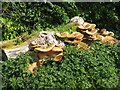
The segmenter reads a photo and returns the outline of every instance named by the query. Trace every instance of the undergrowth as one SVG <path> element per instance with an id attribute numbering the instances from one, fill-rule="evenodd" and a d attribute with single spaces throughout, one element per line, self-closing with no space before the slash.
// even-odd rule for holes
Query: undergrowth
<path id="1" fill-rule="evenodd" d="M 120 44 L 118 43 L 117 43 L 114 45 L 103 44 L 101 45 L 95 42 L 91 44 L 91 49 L 89 50 L 79 49 L 71 47 L 73 46 L 67 45 L 64 48 L 64 55 L 62 59 L 60 61 L 56 62 L 49 60 L 44 63 L 41 68 L 39 72 L 33 74 L 24 72 L 27 70 L 27 66 L 35 61 L 30 55 L 31 52 L 30 51 L 25 54 L 21 54 L 17 59 L 13 59 L 7 60 L 2 62 L 3 66 L 2 70 L 3 80 L 2 79 L 3 85 L 3 90 L 8 89 L 12 89 L 10 90 L 17 89 L 30 89 L 51 88 L 77 88 L 75 89 L 79 88 L 83 89 L 92 88 L 96 89 L 99 88 L 120 88 Z M 35 68 L 36 72 L 37 72 L 38 68 Z"/>
<path id="2" fill-rule="evenodd" d="M 111 3 L 103 2 L 90 3 L 76 2 L 48 2 L 44 1 L 46 2 L 14 2 L 16 3 L 8 2 L 2 2 L 2 18 L 0 18 L 0 20 L 2 23 L 1 25 L 0 23 L 0 28 L 1 26 L 3 31 L 2 38 L 4 40 L 8 40 L 13 39 L 19 36 L 25 32 L 28 32 L 30 35 L 33 30 L 39 30 L 40 28 L 44 29 L 48 27 L 49 28 L 54 28 L 60 25 L 68 23 L 72 17 L 77 16 L 83 17 L 82 18 L 86 21 L 84 22 L 94 23 L 98 26 L 97 27 L 101 29 L 104 28 L 115 33 L 115 38 L 119 39 L 120 37 L 119 33 L 120 27 L 120 15 L 119 10 L 120 6 L 120 2 L 109 2 Z"/>

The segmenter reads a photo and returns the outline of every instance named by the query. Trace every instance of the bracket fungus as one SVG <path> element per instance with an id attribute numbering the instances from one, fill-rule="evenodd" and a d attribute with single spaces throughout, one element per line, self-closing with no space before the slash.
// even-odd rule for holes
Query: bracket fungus
<path id="1" fill-rule="evenodd" d="M 84 30 L 89 29 L 90 29 L 90 30 L 95 28 L 96 26 L 96 24 L 92 24 L 85 22 L 84 22 L 83 26 L 78 26 L 78 28 L 82 29 L 86 29 Z"/>
<path id="2" fill-rule="evenodd" d="M 28 66 L 28 71 L 32 73 L 34 73 L 34 68 L 39 67 L 41 66 L 39 65 L 41 65 L 49 58 L 50 58 L 54 57 L 54 54 L 55 56 L 55 58 L 53 58 L 53 61 L 60 61 L 60 60 L 63 56 L 63 52 L 62 47 L 57 47 L 55 43 L 51 43 L 47 48 L 36 47 L 38 48 L 35 47 L 34 51 L 35 51 L 39 52 L 37 53 L 39 58 L 39 60 L 35 62 Z M 33 47 L 33 46 L 32 45 L 32 47 Z"/>
<path id="3" fill-rule="evenodd" d="M 39 67 L 40 67 L 40 63 L 41 64 L 39 60 L 35 62 L 28 66 L 28 71 L 25 72 L 29 72 L 34 73 L 34 68 Z"/>
<path id="4" fill-rule="evenodd" d="M 84 35 L 80 33 L 79 35 L 74 38 L 77 40 L 81 40 L 84 36 Z"/>
<path id="5" fill-rule="evenodd" d="M 102 42 L 106 42 L 108 44 L 114 44 L 115 42 L 114 43 L 114 38 L 110 36 L 105 36 L 102 40 Z"/>
<path id="6" fill-rule="evenodd" d="M 95 40 L 101 40 L 105 37 L 104 36 L 100 35 L 97 33 L 89 37 L 92 39 Z"/>
<path id="7" fill-rule="evenodd" d="M 84 22 L 83 25 L 76 26 L 81 30 L 77 31 L 80 32 L 85 36 L 83 39 L 90 40 L 99 40 L 103 43 L 106 42 L 108 44 L 114 44 L 115 43 L 114 40 L 113 35 L 114 37 L 114 33 L 110 31 L 105 30 L 107 29 L 101 29 L 99 34 L 98 32 L 99 30 L 99 28 L 95 28 L 96 26 L 96 24 L 91 24 L 87 22 Z"/>
<path id="8" fill-rule="evenodd" d="M 99 28 L 95 28 L 96 26 L 96 24 L 92 24 L 87 22 L 83 22 L 85 21 L 81 18 L 82 17 L 76 16 L 74 17 L 73 17 L 70 21 L 69 25 L 74 24 L 76 26 L 77 26 L 78 31 L 74 32 L 71 34 L 68 32 L 64 32 L 60 33 L 58 32 L 54 32 L 57 37 L 61 37 L 61 38 L 64 42 L 73 43 L 71 44 L 76 43 L 75 45 L 77 44 L 76 48 L 83 49 L 90 49 L 89 45 L 89 41 L 90 42 L 94 40 L 97 40 L 102 42 L 101 44 L 105 42 L 108 44 L 112 44 L 116 43 L 114 41 L 114 33 L 110 31 L 105 30 L 107 29 L 102 29 L 100 30 Z M 34 48 L 34 51 L 37 52 L 39 59 L 39 60 L 35 62 L 28 66 L 28 70 L 33 73 L 34 73 L 34 68 L 36 67 L 40 67 L 41 64 L 50 58 L 54 61 L 60 61 L 60 60 L 63 56 L 63 50 L 62 48 L 63 46 L 58 45 L 52 41 L 56 41 L 55 40 L 51 41 L 50 42 L 51 38 L 47 36 L 49 36 L 49 34 L 45 35 L 43 35 L 44 31 L 42 34 L 42 36 L 39 36 L 40 38 L 38 39 L 38 43 L 41 43 L 39 39 L 43 36 L 49 38 L 49 39 L 46 40 L 47 41 L 45 42 L 50 41 L 47 47 L 42 46 L 45 44 L 37 44 L 39 45 L 34 44 L 30 47 Z M 44 39 L 42 39 L 43 40 L 44 42 Z M 99 31 L 101 32 L 98 32 Z"/>
<path id="9" fill-rule="evenodd" d="M 101 35 L 106 36 L 114 36 L 114 33 L 110 31 L 106 31 L 106 29 L 101 29 Z"/>
<path id="10" fill-rule="evenodd" d="M 64 38 L 68 36 L 70 34 L 68 32 L 65 32 L 61 33 L 56 33 L 57 36 L 60 37 Z"/>
<path id="11" fill-rule="evenodd" d="M 76 32 L 74 32 L 67 37 L 68 38 L 75 38 L 81 34 L 82 33 Z"/>
<path id="12" fill-rule="evenodd" d="M 99 29 L 93 29 L 91 30 L 86 30 L 86 33 L 90 35 L 93 35 L 97 33 Z"/>
<path id="13" fill-rule="evenodd" d="M 74 32 L 71 34 L 70 34 L 67 32 L 63 32 L 63 34 L 58 33 L 56 34 L 58 37 L 66 37 L 65 42 L 72 43 L 78 43 L 82 41 L 84 36 L 82 33 L 78 32 Z M 65 36 L 63 36 L 63 35 L 64 35 Z"/>
<path id="14" fill-rule="evenodd" d="M 62 48 L 58 47 L 53 47 L 52 50 L 54 52 L 63 52 Z"/>
<path id="15" fill-rule="evenodd" d="M 54 46 L 55 48 L 55 45 L 57 44 L 53 43 L 51 44 L 46 48 L 42 48 L 38 47 L 40 48 L 35 48 L 34 51 L 46 52 L 50 51 Z"/>

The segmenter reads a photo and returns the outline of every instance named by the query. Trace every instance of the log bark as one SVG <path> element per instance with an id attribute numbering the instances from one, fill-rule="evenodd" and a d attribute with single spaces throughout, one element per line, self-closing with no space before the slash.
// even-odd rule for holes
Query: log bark
<path id="1" fill-rule="evenodd" d="M 21 53 L 25 53 L 30 50 L 30 51 L 34 51 L 32 50 L 34 49 L 29 46 L 36 44 L 34 45 L 41 45 L 45 48 L 49 46 L 50 44 L 54 42 L 57 46 L 60 46 L 65 44 L 61 41 L 56 39 L 55 35 L 55 31 L 41 31 L 40 33 L 39 31 L 38 37 L 37 35 L 36 39 L 30 41 L 32 42 L 25 45 L 21 46 L 17 48 L 11 49 L 2 49 L 2 58 L 3 60 L 7 60 L 11 58 L 15 58 L 21 54 Z M 2 45 L 2 43 L 7 43 L 5 42 L 0 42 L 0 45 Z M 31 54 L 35 56 L 35 60 L 36 58 L 35 53 L 37 55 L 35 52 L 34 54 Z"/>
<path id="2" fill-rule="evenodd" d="M 24 45 L 14 49 L 2 49 L 2 59 L 4 60 L 8 60 L 10 58 L 15 58 L 21 54 L 22 53 L 26 53 L 29 49 L 29 44 L 25 45 Z"/>

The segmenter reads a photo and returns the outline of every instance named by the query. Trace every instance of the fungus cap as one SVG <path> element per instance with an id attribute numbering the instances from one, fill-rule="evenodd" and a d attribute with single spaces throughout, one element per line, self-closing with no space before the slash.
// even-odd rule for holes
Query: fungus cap
<path id="1" fill-rule="evenodd" d="M 102 29 L 101 31 L 101 35 L 106 36 L 114 36 L 114 33 L 110 31 L 106 31 L 106 29 Z"/>
<path id="2" fill-rule="evenodd" d="M 96 24 L 92 24 L 85 22 L 84 22 L 83 26 L 78 26 L 78 28 L 83 29 L 90 29 L 90 30 L 95 28 L 96 26 Z"/>
<path id="3" fill-rule="evenodd" d="M 67 37 L 69 38 L 74 38 L 80 35 L 82 33 L 78 32 L 74 32 Z"/>
<path id="4" fill-rule="evenodd" d="M 63 53 L 60 53 L 56 56 L 57 57 L 52 60 L 54 61 L 61 61 L 59 60 L 63 57 Z"/>
<path id="5" fill-rule="evenodd" d="M 91 39 L 96 40 L 102 40 L 103 36 L 98 33 L 95 34 L 91 36 L 89 36 Z"/>
<path id="6" fill-rule="evenodd" d="M 109 41 L 106 43 L 110 44 L 112 44 L 116 43 L 112 40 L 113 41 Z"/>
<path id="7" fill-rule="evenodd" d="M 113 32 L 109 32 L 108 36 L 114 36 L 114 33 Z"/>
<path id="8" fill-rule="evenodd" d="M 106 36 L 110 35 L 109 34 L 109 31 L 103 31 L 101 35 Z"/>
<path id="9" fill-rule="evenodd" d="M 52 50 L 53 46 L 54 48 L 56 44 L 54 43 L 50 44 L 47 48 L 35 48 L 34 51 L 47 52 L 51 50 Z"/>
<path id="10" fill-rule="evenodd" d="M 79 35 L 74 38 L 76 39 L 81 39 L 85 36 L 84 35 L 80 33 Z"/>
<path id="11" fill-rule="evenodd" d="M 90 23 L 84 22 L 83 27 L 82 25 L 78 26 L 78 28 L 83 29 L 88 29 L 88 28 L 90 25 Z"/>
<path id="12" fill-rule="evenodd" d="M 63 52 L 63 50 L 59 47 L 53 47 L 52 50 L 54 52 Z"/>
<path id="13" fill-rule="evenodd" d="M 32 73 L 34 73 L 34 68 L 36 67 L 40 67 L 40 66 L 42 63 L 41 64 L 39 59 L 38 61 L 37 61 L 33 63 L 28 66 L 28 71 Z"/>
<path id="14" fill-rule="evenodd" d="M 84 27 L 85 26 L 80 25 L 76 27 L 79 27 L 77 28 L 84 29 L 88 29 Z"/>
<path id="15" fill-rule="evenodd" d="M 109 36 L 105 36 L 102 41 L 102 42 L 113 41 L 115 39 L 113 37 Z"/>
<path id="16" fill-rule="evenodd" d="M 95 29 L 96 25 L 97 24 L 90 24 L 89 28 L 87 29 L 91 29 L 89 30 L 94 29 Z"/>
<path id="17" fill-rule="evenodd" d="M 69 40 L 64 41 L 66 42 L 71 43 L 78 43 L 82 41 L 84 39 L 74 39 L 73 41 Z"/>
<path id="18" fill-rule="evenodd" d="M 75 40 L 70 43 L 78 43 L 82 41 L 84 39 L 75 39 Z"/>
<path id="19" fill-rule="evenodd" d="M 100 35 L 96 35 L 96 38 L 99 40 L 103 40 L 104 36 Z"/>
<path id="20" fill-rule="evenodd" d="M 55 34 L 59 37 L 67 37 L 69 34 L 69 32 L 64 32 L 62 33 L 57 33 Z"/>
<path id="21" fill-rule="evenodd" d="M 32 73 L 34 73 L 34 71 L 33 71 L 36 66 L 37 68 L 37 62 L 35 62 L 33 63 L 28 66 L 28 70 Z"/>
<path id="22" fill-rule="evenodd" d="M 88 27 L 90 26 L 90 23 L 86 22 L 84 22 L 83 26 L 87 28 Z"/>
<path id="23" fill-rule="evenodd" d="M 90 31 L 88 30 L 86 30 L 86 33 L 90 35 L 93 35 L 97 33 L 98 29 L 94 29 Z"/>

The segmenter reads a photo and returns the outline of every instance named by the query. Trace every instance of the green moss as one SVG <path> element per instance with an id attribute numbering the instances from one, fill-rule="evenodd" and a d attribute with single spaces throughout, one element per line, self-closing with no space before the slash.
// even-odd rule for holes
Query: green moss
<path id="1" fill-rule="evenodd" d="M 60 25 L 57 27 L 52 29 L 48 28 L 45 29 L 48 30 L 61 32 L 67 32 L 71 33 L 77 30 L 75 29 L 78 28 L 74 25 L 68 25 L 62 24 L 64 25 Z"/>
<path id="2" fill-rule="evenodd" d="M 27 33 L 25 33 L 15 39 L 11 40 L 8 40 L 3 43 L 2 44 L 2 48 L 5 49 L 11 49 L 19 47 L 23 45 L 29 44 L 30 42 L 36 38 L 37 34 L 37 32 L 34 33 L 30 35 Z"/>

